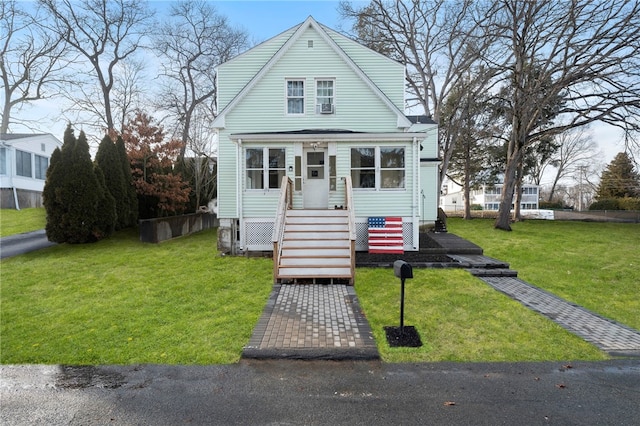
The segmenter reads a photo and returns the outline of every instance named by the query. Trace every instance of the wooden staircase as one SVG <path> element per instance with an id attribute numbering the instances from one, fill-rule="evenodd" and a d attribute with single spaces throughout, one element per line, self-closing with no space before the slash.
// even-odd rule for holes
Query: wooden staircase
<path id="1" fill-rule="evenodd" d="M 353 284 L 355 262 L 349 228 L 349 212 L 345 210 L 301 210 L 287 209 L 285 215 L 283 233 L 279 256 L 274 256 L 278 263 L 274 266 L 274 275 L 277 283 L 330 283 Z"/>

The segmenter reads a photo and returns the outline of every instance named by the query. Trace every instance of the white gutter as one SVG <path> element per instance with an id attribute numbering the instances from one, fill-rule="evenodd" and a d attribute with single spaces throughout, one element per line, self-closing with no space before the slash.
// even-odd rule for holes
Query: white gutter
<path id="1" fill-rule="evenodd" d="M 419 139 L 414 136 L 413 143 L 413 168 L 414 172 L 413 177 L 413 206 L 412 205 L 413 216 L 412 220 L 414 225 L 413 234 L 414 248 L 419 248 L 419 227 L 420 221 L 419 214 L 420 188 L 421 184 L 420 179 L 420 167 L 419 169 L 420 158 Z"/>
<path id="2" fill-rule="evenodd" d="M 409 133 L 405 132 L 383 133 L 321 133 L 266 133 L 232 134 L 229 136 L 231 140 L 242 140 L 252 142 L 272 142 L 295 141 L 316 141 L 320 142 L 329 141 L 404 141 L 412 140 L 414 141 L 418 138 L 424 138 L 425 133 Z"/>

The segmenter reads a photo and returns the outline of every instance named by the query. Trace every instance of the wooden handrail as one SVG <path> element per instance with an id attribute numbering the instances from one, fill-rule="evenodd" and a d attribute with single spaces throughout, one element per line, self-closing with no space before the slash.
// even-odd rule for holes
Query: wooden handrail
<path id="1" fill-rule="evenodd" d="M 355 224 L 355 208 L 353 202 L 353 194 L 352 181 L 351 176 L 347 176 L 343 178 L 345 183 L 345 203 L 347 210 L 348 214 L 349 232 L 351 256 L 351 270 L 352 284 L 355 279 L 355 245 L 357 236 Z"/>
<path id="2" fill-rule="evenodd" d="M 286 215 L 286 210 L 292 208 L 293 200 L 293 181 L 288 177 L 284 175 L 281 184 L 280 195 L 272 237 L 273 247 L 274 279 L 277 278 L 278 265 L 282 250 L 282 241 L 284 233 L 284 223 Z"/>

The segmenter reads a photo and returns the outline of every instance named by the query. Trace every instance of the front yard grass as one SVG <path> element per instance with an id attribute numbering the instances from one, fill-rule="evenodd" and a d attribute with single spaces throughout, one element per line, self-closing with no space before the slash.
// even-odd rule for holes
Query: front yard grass
<path id="1" fill-rule="evenodd" d="M 456 218 L 448 221 L 447 226 L 450 231 L 483 247 L 485 255 L 510 263 L 511 268 L 517 270 L 519 278 L 608 318 L 615 320 L 636 329 L 640 329 L 640 224 L 549 221 L 529 220 L 512 224 L 513 232 L 506 232 L 494 229 L 492 220 L 476 219 L 469 221 Z"/>
<path id="2" fill-rule="evenodd" d="M 4 237 L 6 236 L 44 229 L 46 224 L 46 212 L 44 208 L 28 208 L 17 211 L 19 210 L 7 209 L 0 209 L 0 237 Z"/>
<path id="3" fill-rule="evenodd" d="M 159 244 L 145 244 L 138 241 L 137 230 L 128 230 L 95 244 L 77 245 L 65 244 L 1 261 L 0 357 L 2 363 L 119 364 L 152 363 L 175 364 L 208 364 L 231 363 L 238 361 L 243 347 L 248 341 L 271 291 L 272 262 L 268 259 L 248 259 L 240 257 L 219 257 L 216 250 L 216 230 L 211 230 Z"/>
<path id="4" fill-rule="evenodd" d="M 222 257 L 217 254 L 215 229 L 159 244 L 140 244 L 136 230 L 126 230 L 98 243 L 85 245 L 61 245 L 0 261 L 0 363 L 113 364 L 159 363 L 166 364 L 214 364 L 238 362 L 272 290 L 272 260 L 263 258 Z M 425 346 L 418 348 L 388 348 L 382 327 L 398 325 L 400 284 L 390 269 L 357 268 L 356 289 L 362 307 L 371 325 L 381 354 L 386 362 L 594 360 L 607 358 L 601 351 L 459 269 L 414 269 L 415 278 L 407 281 L 405 324 L 417 327 Z M 639 239 L 638 226 L 542 222 L 516 223 L 514 233 L 494 231 L 490 221 L 476 220 L 469 222 L 450 220 L 449 230 L 484 247 L 486 254 L 511 263 L 523 279 L 616 320 L 638 328 L 638 285 L 640 278 L 637 267 Z M 559 286 L 554 289 L 548 287 L 549 281 Z"/>

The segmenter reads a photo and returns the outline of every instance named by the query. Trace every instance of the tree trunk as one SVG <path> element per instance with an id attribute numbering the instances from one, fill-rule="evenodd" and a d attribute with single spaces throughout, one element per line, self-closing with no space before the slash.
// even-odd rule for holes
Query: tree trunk
<path id="1" fill-rule="evenodd" d="M 516 184 L 516 176 L 518 160 L 520 156 L 520 150 L 516 147 L 511 157 L 509 158 L 507 163 L 501 197 L 502 197 L 497 218 L 494 224 L 494 228 L 509 231 L 512 230 L 510 225 L 511 219 L 510 211 Z"/>
<path id="2" fill-rule="evenodd" d="M 518 163 L 518 167 L 516 177 L 515 197 L 514 206 L 514 221 L 522 221 L 521 212 L 522 186 L 523 176 L 523 162 L 524 158 L 520 158 L 522 159 Z"/>

